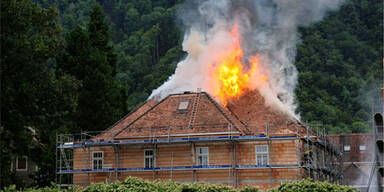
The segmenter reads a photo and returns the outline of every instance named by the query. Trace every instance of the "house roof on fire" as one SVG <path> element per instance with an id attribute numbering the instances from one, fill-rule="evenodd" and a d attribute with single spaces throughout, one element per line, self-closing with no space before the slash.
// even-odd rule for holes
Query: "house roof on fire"
<path id="1" fill-rule="evenodd" d="M 252 135 L 266 133 L 267 123 L 269 128 L 281 133 L 293 132 L 297 131 L 294 127 L 298 122 L 291 120 L 284 115 L 265 106 L 264 101 L 261 96 L 257 91 L 250 91 L 245 95 L 238 99 L 229 103 L 224 107 L 216 101 L 207 92 L 186 92 L 182 94 L 172 94 L 168 96 L 160 101 L 153 99 L 147 101 L 113 125 L 104 133 L 96 137 L 99 138 L 104 138 L 123 139 L 139 137 L 147 137 L 173 135 L 194 134 L 221 133 L 236 132 L 240 135 Z"/>

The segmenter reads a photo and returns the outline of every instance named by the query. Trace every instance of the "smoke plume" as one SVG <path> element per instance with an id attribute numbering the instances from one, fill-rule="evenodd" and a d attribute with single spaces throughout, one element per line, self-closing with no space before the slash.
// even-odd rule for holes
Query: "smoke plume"
<path id="1" fill-rule="evenodd" d="M 299 41 L 298 26 L 307 26 L 322 19 L 328 11 L 337 9 L 344 0 L 226 0 L 198 0 L 196 1 L 188 1 L 178 9 L 178 17 L 185 27 L 183 48 L 188 54 L 184 60 L 178 63 L 175 73 L 162 85 L 153 91 L 150 98 L 163 98 L 172 93 L 177 93 L 185 91 L 195 91 L 199 88 L 215 96 L 213 74 L 218 64 L 218 60 L 228 49 L 234 41 L 230 34 L 232 27 L 238 25 L 241 37 L 240 42 L 243 53 L 243 69 L 250 69 L 248 59 L 257 54 L 261 70 L 268 78 L 268 85 L 263 87 L 259 86 L 255 79 L 251 78 L 250 89 L 258 89 L 261 95 L 265 98 L 266 104 L 293 116 L 295 111 L 294 92 L 298 79 L 298 73 L 293 63 L 296 55 L 296 45 Z"/>

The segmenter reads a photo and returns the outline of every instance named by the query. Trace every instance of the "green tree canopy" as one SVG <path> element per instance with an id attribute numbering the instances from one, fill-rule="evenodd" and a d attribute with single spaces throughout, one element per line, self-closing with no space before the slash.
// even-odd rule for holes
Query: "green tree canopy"
<path id="1" fill-rule="evenodd" d="M 76 89 L 79 83 L 72 77 L 64 74 L 57 76 L 55 72 L 56 61 L 55 57 L 63 46 L 63 40 L 60 35 L 61 29 L 55 21 L 57 14 L 56 9 L 43 9 L 27 0 L 3 0 L 1 4 L 1 111 L 0 151 L 1 169 L 0 187 L 13 183 L 18 183 L 18 178 L 9 170 L 12 157 L 34 154 L 31 158 L 43 169 L 45 169 L 46 179 L 51 180 L 54 176 L 54 154 L 48 154 L 55 142 L 55 130 L 70 128 L 71 120 L 70 113 L 76 110 Z"/>
<path id="2" fill-rule="evenodd" d="M 383 16 L 382 1 L 372 0 L 350 0 L 342 6 L 340 10 L 332 13 L 324 20 L 307 28 L 302 28 L 300 31 L 302 35 L 302 41 L 298 47 L 298 51 L 296 61 L 296 65 L 299 71 L 299 85 L 296 91 L 297 99 L 299 106 L 298 110 L 301 114 L 302 119 L 309 122 L 313 121 L 322 122 L 329 132 L 334 133 L 356 133 L 370 131 L 366 122 L 370 120 L 370 114 L 372 102 L 370 92 L 374 91 L 378 92 L 378 82 L 381 82 L 382 74 L 380 69 L 382 68 L 383 49 L 382 45 L 383 37 Z"/>
<path id="3" fill-rule="evenodd" d="M 115 79 L 116 67 L 116 55 L 110 42 L 109 27 L 105 20 L 105 16 L 100 6 L 96 4 L 91 11 L 89 23 L 87 29 L 85 30 L 78 26 L 69 33 L 66 38 L 67 45 L 65 50 L 62 54 L 61 59 L 58 65 L 61 70 L 76 77 L 76 79 L 80 80 L 82 85 L 79 95 L 78 105 L 78 109 L 75 114 L 77 127 L 77 131 L 84 130 L 95 131 L 99 131 L 103 130 L 120 118 L 123 112 L 121 90 L 118 83 Z"/>

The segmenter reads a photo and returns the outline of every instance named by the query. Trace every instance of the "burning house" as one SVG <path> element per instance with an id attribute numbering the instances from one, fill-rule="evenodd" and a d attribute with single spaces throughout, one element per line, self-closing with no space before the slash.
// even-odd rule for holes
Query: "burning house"
<path id="1" fill-rule="evenodd" d="M 246 185 L 254 185 L 264 189 L 275 187 L 283 182 L 292 181 L 307 177 L 334 182 L 339 182 L 342 177 L 341 154 L 327 140 L 327 136 L 319 132 L 315 132 L 300 122 L 292 119 L 263 105 L 263 98 L 255 91 L 251 91 L 242 96 L 236 101 L 228 102 L 226 108 L 218 103 L 206 92 L 189 92 L 178 94 L 172 94 L 160 101 L 149 100 L 105 131 L 92 136 L 88 132 L 76 137 L 72 135 L 59 135 L 57 148 L 59 159 L 57 171 L 58 182 L 79 185 L 86 185 L 97 182 L 122 180 L 128 176 L 135 176 L 150 180 L 170 180 L 180 182 L 196 182 L 221 183 L 239 187 Z M 249 107 L 250 102 L 258 107 Z"/>

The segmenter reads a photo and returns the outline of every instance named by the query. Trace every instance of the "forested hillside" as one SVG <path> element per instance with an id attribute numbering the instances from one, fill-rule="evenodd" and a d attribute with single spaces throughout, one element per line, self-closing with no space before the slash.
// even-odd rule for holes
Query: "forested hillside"
<path id="1" fill-rule="evenodd" d="M 337 12 L 331 13 L 326 19 L 310 27 L 301 29 L 302 41 L 298 47 L 298 54 L 296 60 L 296 65 L 299 71 L 299 85 L 296 90 L 296 94 L 299 106 L 298 110 L 301 114 L 303 119 L 311 122 L 324 124 L 329 131 L 335 133 L 365 132 L 370 130 L 365 123 L 370 117 L 372 92 L 378 91 L 377 86 L 381 87 L 382 83 L 383 31 L 383 2 L 379 0 L 350 0 Z"/>
<path id="2" fill-rule="evenodd" d="M 38 173 L 30 176 L 36 181 L 33 185 L 45 186 L 54 180 L 55 166 L 55 141 L 57 133 L 72 133 L 84 130 L 103 130 L 141 103 L 148 97 L 152 90 L 160 85 L 174 72 L 176 65 L 185 55 L 181 48 L 183 27 L 176 18 L 178 7 L 183 0 L 33 0 L 2 0 L 1 5 L 1 118 L 0 137 L 1 169 L 0 188 L 11 183 L 24 184 L 10 171 L 11 159 L 17 156 L 35 154 L 30 157 L 38 163 Z M 382 75 L 381 64 L 383 56 L 383 2 L 378 0 L 349 0 L 338 11 L 330 13 L 324 20 L 309 27 L 300 29 L 301 41 L 298 46 L 296 63 L 299 73 L 299 83 L 296 93 L 299 113 L 304 121 L 323 125 L 331 132 L 362 132 L 369 131 L 366 122 L 369 118 L 370 104 L 368 99 L 371 91 L 380 83 Z"/>
<path id="3" fill-rule="evenodd" d="M 381 66 L 382 60 L 383 19 L 382 21 L 383 5 L 380 0 L 348 0 L 340 10 L 332 13 L 324 20 L 307 28 L 301 28 L 302 43 L 299 43 L 296 64 L 299 71 L 299 85 L 296 91 L 298 110 L 303 120 L 318 125 L 324 125 L 330 133 L 336 133 L 365 132 L 370 130 L 365 121 L 369 120 L 371 104 L 369 98 L 382 76 Z M 116 78 L 124 88 L 124 101 L 126 112 L 132 109 L 147 98 L 153 89 L 157 87 L 173 73 L 177 63 L 184 55 L 181 49 L 182 27 L 177 21 L 177 6 L 183 1 L 154 1 L 146 0 L 128 1 L 124 0 L 102 1 L 89 0 L 85 1 L 35 1 L 46 7 L 53 6 L 59 8 L 59 20 L 65 31 L 72 30 L 76 25 L 85 26 L 90 6 L 100 3 L 108 17 L 117 59 L 116 65 L 118 71 Z"/>
<path id="4" fill-rule="evenodd" d="M 181 48 L 182 36 L 180 25 L 176 25 L 177 19 L 177 7 L 183 0 L 121 0 L 39 0 L 34 1 L 45 7 L 53 7 L 57 8 L 59 12 L 58 21 L 62 26 L 65 34 L 74 29 L 76 26 L 84 28 L 87 24 L 89 13 L 92 7 L 97 4 L 100 4 L 107 16 L 106 20 L 109 24 L 112 43 L 117 57 L 117 62 L 115 63 L 117 70 L 116 78 L 124 88 L 125 113 L 133 109 L 140 103 L 146 100 L 152 91 L 160 85 L 173 73 L 177 63 L 184 55 Z"/>

